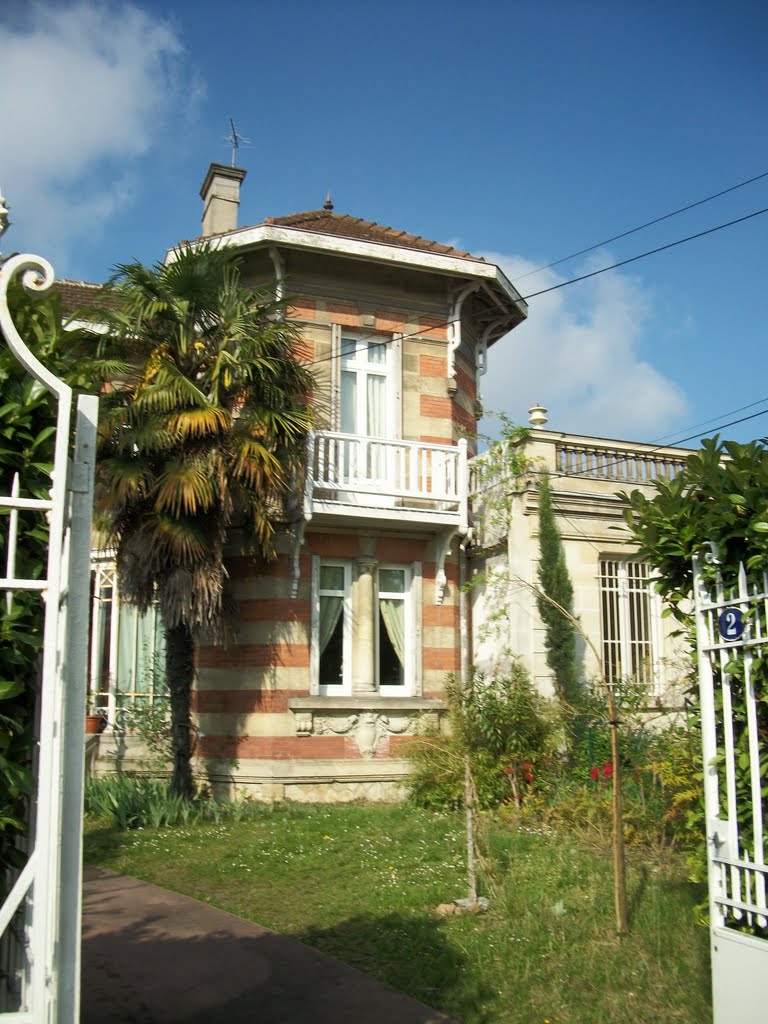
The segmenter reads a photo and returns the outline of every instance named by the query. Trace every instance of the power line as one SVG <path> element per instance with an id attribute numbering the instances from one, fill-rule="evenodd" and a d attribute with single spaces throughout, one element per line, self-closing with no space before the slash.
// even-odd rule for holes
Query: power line
<path id="1" fill-rule="evenodd" d="M 540 296 L 578 282 L 594 277 L 607 271 L 621 267 L 688 242 L 719 231 L 723 229 L 748 220 L 768 212 L 767 207 L 730 221 L 691 235 L 591 272 L 581 275 L 545 289 L 523 296 L 524 301 Z"/>
<path id="2" fill-rule="evenodd" d="M 753 419 L 768 413 L 768 409 L 764 409 L 750 415 L 725 423 L 719 425 L 712 429 L 719 431 L 728 427 L 752 420 Z M 711 431 L 707 430 L 688 436 L 675 443 L 678 446 L 687 441 L 702 437 Z"/>
<path id="3" fill-rule="evenodd" d="M 754 407 L 768 401 L 768 395 L 764 398 L 722 413 L 705 421 L 700 422 L 692 425 L 686 429 L 694 429 L 698 427 L 704 427 L 716 422 L 723 417 L 737 413 Z M 678 442 L 667 440 L 674 437 L 676 433 L 681 433 L 677 431 L 654 439 L 653 444 L 662 444 L 667 441 L 667 446 L 671 447 L 676 446 Z"/>
<path id="4" fill-rule="evenodd" d="M 700 200 L 685 205 L 673 211 L 655 218 L 640 225 L 582 249 L 521 275 L 516 275 L 516 280 L 521 280 L 589 252 L 635 233 L 711 201 L 729 193 L 768 176 L 768 171 L 762 173 Z"/>

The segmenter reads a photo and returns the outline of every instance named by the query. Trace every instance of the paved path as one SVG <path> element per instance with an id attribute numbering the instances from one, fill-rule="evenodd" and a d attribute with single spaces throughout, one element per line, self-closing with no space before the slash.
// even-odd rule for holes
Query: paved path
<path id="1" fill-rule="evenodd" d="M 97 868 L 86 867 L 83 903 L 83 963 L 81 1024 L 367 1024 L 451 1024 L 448 1018 L 358 971 L 304 945 L 185 896 Z"/>

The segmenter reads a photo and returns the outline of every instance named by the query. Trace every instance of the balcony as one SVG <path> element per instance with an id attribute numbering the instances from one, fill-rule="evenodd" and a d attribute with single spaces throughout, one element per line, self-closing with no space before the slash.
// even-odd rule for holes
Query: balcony
<path id="1" fill-rule="evenodd" d="M 370 437 L 344 433 L 323 431 L 311 435 L 308 444 L 308 468 L 304 499 L 305 519 L 319 518 L 347 523 L 369 519 L 431 524 L 466 532 L 468 511 L 467 441 L 463 439 L 455 446 Z"/>

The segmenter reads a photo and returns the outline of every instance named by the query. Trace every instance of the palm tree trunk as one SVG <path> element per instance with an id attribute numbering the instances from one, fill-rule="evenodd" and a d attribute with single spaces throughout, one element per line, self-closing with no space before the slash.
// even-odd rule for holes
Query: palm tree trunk
<path id="1" fill-rule="evenodd" d="M 173 765 L 170 790 L 173 794 L 191 798 L 194 791 L 191 764 L 192 747 L 191 742 L 190 712 L 191 692 L 194 675 L 194 642 L 187 626 L 183 624 L 166 630 L 166 674 L 170 694 Z"/>

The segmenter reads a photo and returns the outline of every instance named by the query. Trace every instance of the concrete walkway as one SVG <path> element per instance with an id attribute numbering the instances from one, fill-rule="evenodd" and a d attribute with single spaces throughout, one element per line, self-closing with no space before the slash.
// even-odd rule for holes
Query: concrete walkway
<path id="1" fill-rule="evenodd" d="M 97 868 L 86 867 L 83 902 L 82 1024 L 263 1024 L 451 1024 L 449 1018 L 347 966 L 304 945 L 185 896 Z"/>

